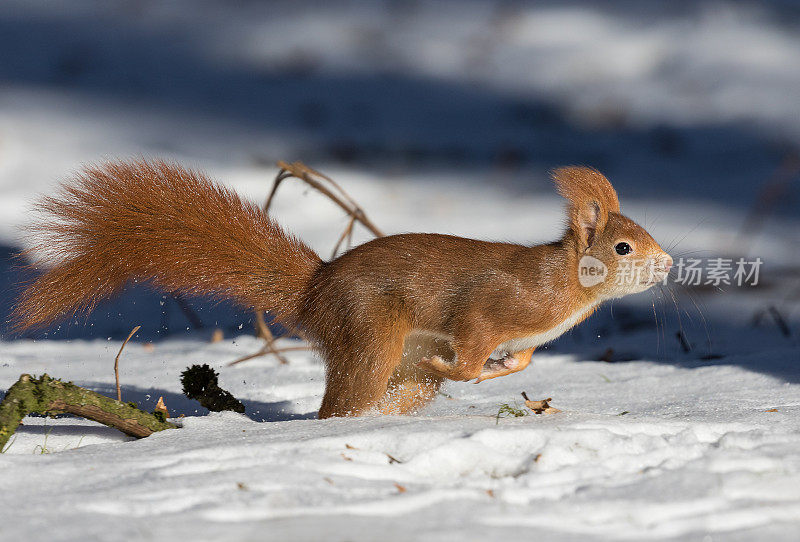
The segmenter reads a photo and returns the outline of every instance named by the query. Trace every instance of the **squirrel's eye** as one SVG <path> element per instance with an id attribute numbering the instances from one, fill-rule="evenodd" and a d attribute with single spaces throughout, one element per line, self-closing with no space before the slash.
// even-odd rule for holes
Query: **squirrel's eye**
<path id="1" fill-rule="evenodd" d="M 632 250 L 631 246 L 626 242 L 621 242 L 615 245 L 615 250 L 617 254 L 621 255 L 625 255 L 629 254 Z"/>

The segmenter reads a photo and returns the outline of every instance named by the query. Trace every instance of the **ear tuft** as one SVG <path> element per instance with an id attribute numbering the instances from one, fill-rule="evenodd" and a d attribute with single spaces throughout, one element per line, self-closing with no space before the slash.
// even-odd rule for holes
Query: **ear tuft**
<path id="1" fill-rule="evenodd" d="M 620 207 L 616 192 L 607 178 L 594 168 L 579 166 L 569 166 L 555 169 L 550 173 L 560 194 L 572 203 L 587 203 L 593 200 L 597 202 L 602 210 L 606 212 L 620 212 Z"/>
<path id="2" fill-rule="evenodd" d="M 570 226 L 577 234 L 585 248 L 591 246 L 596 236 L 605 226 L 610 212 L 619 212 L 620 208 L 616 192 L 606 177 L 593 168 L 576 166 L 569 166 L 553 170 L 551 174 L 559 192 L 568 202 L 568 209 L 570 220 Z"/>

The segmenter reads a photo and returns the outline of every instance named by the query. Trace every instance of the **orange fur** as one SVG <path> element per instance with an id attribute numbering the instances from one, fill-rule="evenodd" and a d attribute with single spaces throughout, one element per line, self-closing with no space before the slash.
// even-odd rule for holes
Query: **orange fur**
<path id="1" fill-rule="evenodd" d="M 433 234 L 403 234 L 376 239 L 355 248 L 332 261 L 324 263 L 308 246 L 288 235 L 258 208 L 202 175 L 169 163 L 141 161 L 128 163 L 116 162 L 90 167 L 38 206 L 44 218 L 36 228 L 49 270 L 25 289 L 13 315 L 18 330 L 46 325 L 65 315 L 93 308 L 98 301 L 120 290 L 127 281 L 147 281 L 160 290 L 210 295 L 233 300 L 241 305 L 270 311 L 281 322 L 304 330 L 325 359 L 327 383 L 319 417 L 357 415 L 372 411 L 399 413 L 412 412 L 434 397 L 444 378 L 462 380 L 491 378 L 524 369 L 534 348 L 587 317 L 601 301 L 645 289 L 649 283 L 625 287 L 605 283 L 585 288 L 578 282 L 578 263 L 583 255 L 596 256 L 614 273 L 625 259 L 658 262 L 667 271 L 672 261 L 643 229 L 619 213 L 616 193 L 602 174 L 587 168 L 563 168 L 553 172 L 558 189 L 568 200 L 570 221 L 561 241 L 531 247 Z M 615 256 L 613 246 L 621 239 L 637 247 L 631 256 Z M 488 359 L 500 349 L 504 358 L 517 360 L 511 369 Z M 436 367 L 426 361 L 438 356 Z"/>
<path id="2" fill-rule="evenodd" d="M 596 231 L 603 229 L 611 212 L 619 213 L 620 208 L 616 192 L 604 176 L 595 169 L 582 167 L 564 167 L 553 170 L 552 175 L 559 192 L 568 202 L 568 215 L 572 231 L 585 234 L 580 239 L 582 245 L 590 246 Z"/>
<path id="3" fill-rule="evenodd" d="M 51 267 L 25 289 L 14 310 L 14 321 L 18 330 L 44 326 L 65 315 L 92 309 L 98 301 L 117 292 L 129 281 L 148 281 L 161 290 L 231 299 L 243 305 L 278 312 L 287 320 L 293 320 L 301 306 L 303 290 L 322 264 L 320 258 L 307 246 L 286 234 L 254 204 L 242 201 L 234 192 L 213 183 L 205 176 L 168 163 L 139 161 L 130 163 L 110 163 L 88 168 L 55 196 L 43 198 L 36 209 L 42 218 L 33 228 L 39 240 L 36 252 L 43 254 L 37 265 Z"/>

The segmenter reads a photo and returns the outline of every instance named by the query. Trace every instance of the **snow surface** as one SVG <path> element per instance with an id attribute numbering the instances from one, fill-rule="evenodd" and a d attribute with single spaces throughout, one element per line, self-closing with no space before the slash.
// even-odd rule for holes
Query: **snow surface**
<path id="1" fill-rule="evenodd" d="M 30 201 L 82 163 L 118 156 L 168 156 L 203 169 L 258 202 L 265 198 L 277 159 L 302 159 L 338 180 L 386 232 L 431 231 L 521 242 L 553 240 L 562 229 L 562 205 L 547 180 L 546 169 L 569 162 L 596 165 L 613 179 L 626 213 L 644 225 L 677 257 L 761 257 L 765 262 L 760 288 L 674 288 L 676 299 L 656 291 L 616 302 L 536 354 L 525 372 L 479 384 L 449 382 L 433 403 L 415 416 L 315 420 L 325 380 L 321 362 L 308 352 L 291 352 L 289 366 L 265 357 L 227 368 L 225 363 L 259 349 L 246 313 L 193 300 L 206 329 L 192 332 L 172 301 L 136 287 L 89 318 L 28 337 L 12 337 L 0 326 L 0 388 L 6 389 L 23 373 L 46 373 L 112 395 L 114 357 L 130 327 L 144 325 L 120 358 L 124 398 L 151 409 L 161 395 L 182 427 L 136 441 L 86 420 L 27 418 L 0 458 L 0 540 L 495 540 L 797 540 L 800 536 L 800 282 L 800 191 L 796 182 L 779 198 L 760 230 L 741 236 L 746 215 L 799 145 L 800 13 L 792 2 L 543 2 L 251 2 L 232 10 L 227 3 L 57 4 L 9 1 L 0 6 L 0 309 L 5 315 L 21 274 L 10 267 L 9 255 L 30 242 L 20 235 Z M 288 184 L 276 202 L 277 218 L 326 256 L 346 221 L 328 201 Z M 194 363 L 208 363 L 221 371 L 221 384 L 245 402 L 247 413 L 210 414 L 180 394 L 179 373 Z M 522 407 L 521 391 L 536 399 L 551 397 L 560 414 L 497 418 L 501 404 Z M 788 337 L 765 309 L 775 307 L 787 324 Z M 211 344 L 210 327 L 224 328 L 226 340 Z M 689 352 L 674 337 L 679 329 L 687 337 Z"/>
<path id="2" fill-rule="evenodd" d="M 174 413 L 185 413 L 180 428 L 133 442 L 114 431 L 78 420 L 28 418 L 4 456 L 0 490 L 14 511 L 4 527 L 4 538 L 24 539 L 57 525 L 48 538 L 67 540 L 82 532 L 87 538 L 143 539 L 189 537 L 203 540 L 264 538 L 279 539 L 390 540 L 471 540 L 517 536 L 563 539 L 586 536 L 637 540 L 681 538 L 697 539 L 705 532 L 717 539 L 772 536 L 789 541 L 797 532 L 800 509 L 800 409 L 795 348 L 773 348 L 717 363 L 632 361 L 623 363 L 580 361 L 574 356 L 544 353 L 522 374 L 479 384 L 453 383 L 421 415 L 320 421 L 312 418 L 322 390 L 323 368 L 307 355 L 292 355 L 289 367 L 267 359 L 224 369 L 219 362 L 258 348 L 254 338 L 245 337 L 211 345 L 198 341 L 163 341 L 150 353 L 141 344 L 128 345 L 122 362 L 125 397 L 150 406 L 162 395 Z M 113 393 L 111 370 L 117 342 L 19 342 L 3 344 L 2 380 L 9 382 L 22 371 L 51 371 L 105 393 Z M 192 402 L 180 398 L 178 375 L 185 365 L 209 361 L 222 369 L 222 384 L 246 402 L 248 416 L 229 413 L 200 416 Z M 561 414 L 496 419 L 500 402 L 521 405 L 520 390 L 534 397 L 552 396 Z"/>

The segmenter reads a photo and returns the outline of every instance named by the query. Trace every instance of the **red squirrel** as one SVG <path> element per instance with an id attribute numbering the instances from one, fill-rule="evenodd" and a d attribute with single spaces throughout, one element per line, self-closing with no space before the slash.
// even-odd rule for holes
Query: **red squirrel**
<path id="1" fill-rule="evenodd" d="M 399 234 L 375 239 L 325 262 L 311 248 L 282 229 L 263 210 L 201 174 L 168 162 L 140 160 L 87 167 L 55 195 L 41 199 L 37 208 L 41 218 L 33 228 L 44 256 L 36 263 L 50 268 L 25 287 L 11 317 L 18 331 L 45 326 L 62 317 L 92 310 L 99 301 L 121 290 L 128 281 L 147 281 L 160 291 L 216 296 L 267 312 L 284 325 L 305 331 L 326 363 L 326 388 L 318 416 L 322 418 L 379 412 L 397 414 L 413 412 L 434 397 L 444 379 L 480 381 L 521 371 L 529 364 L 533 350 L 586 319 L 603 301 L 642 291 L 665 278 L 673 261 L 644 229 L 621 213 L 616 192 L 602 173 L 587 167 L 564 167 L 551 173 L 560 194 L 567 199 L 567 226 L 560 241 L 534 246 L 490 242 L 430 233 Z M 621 280 L 624 268 L 633 266 L 650 269 Z"/>

